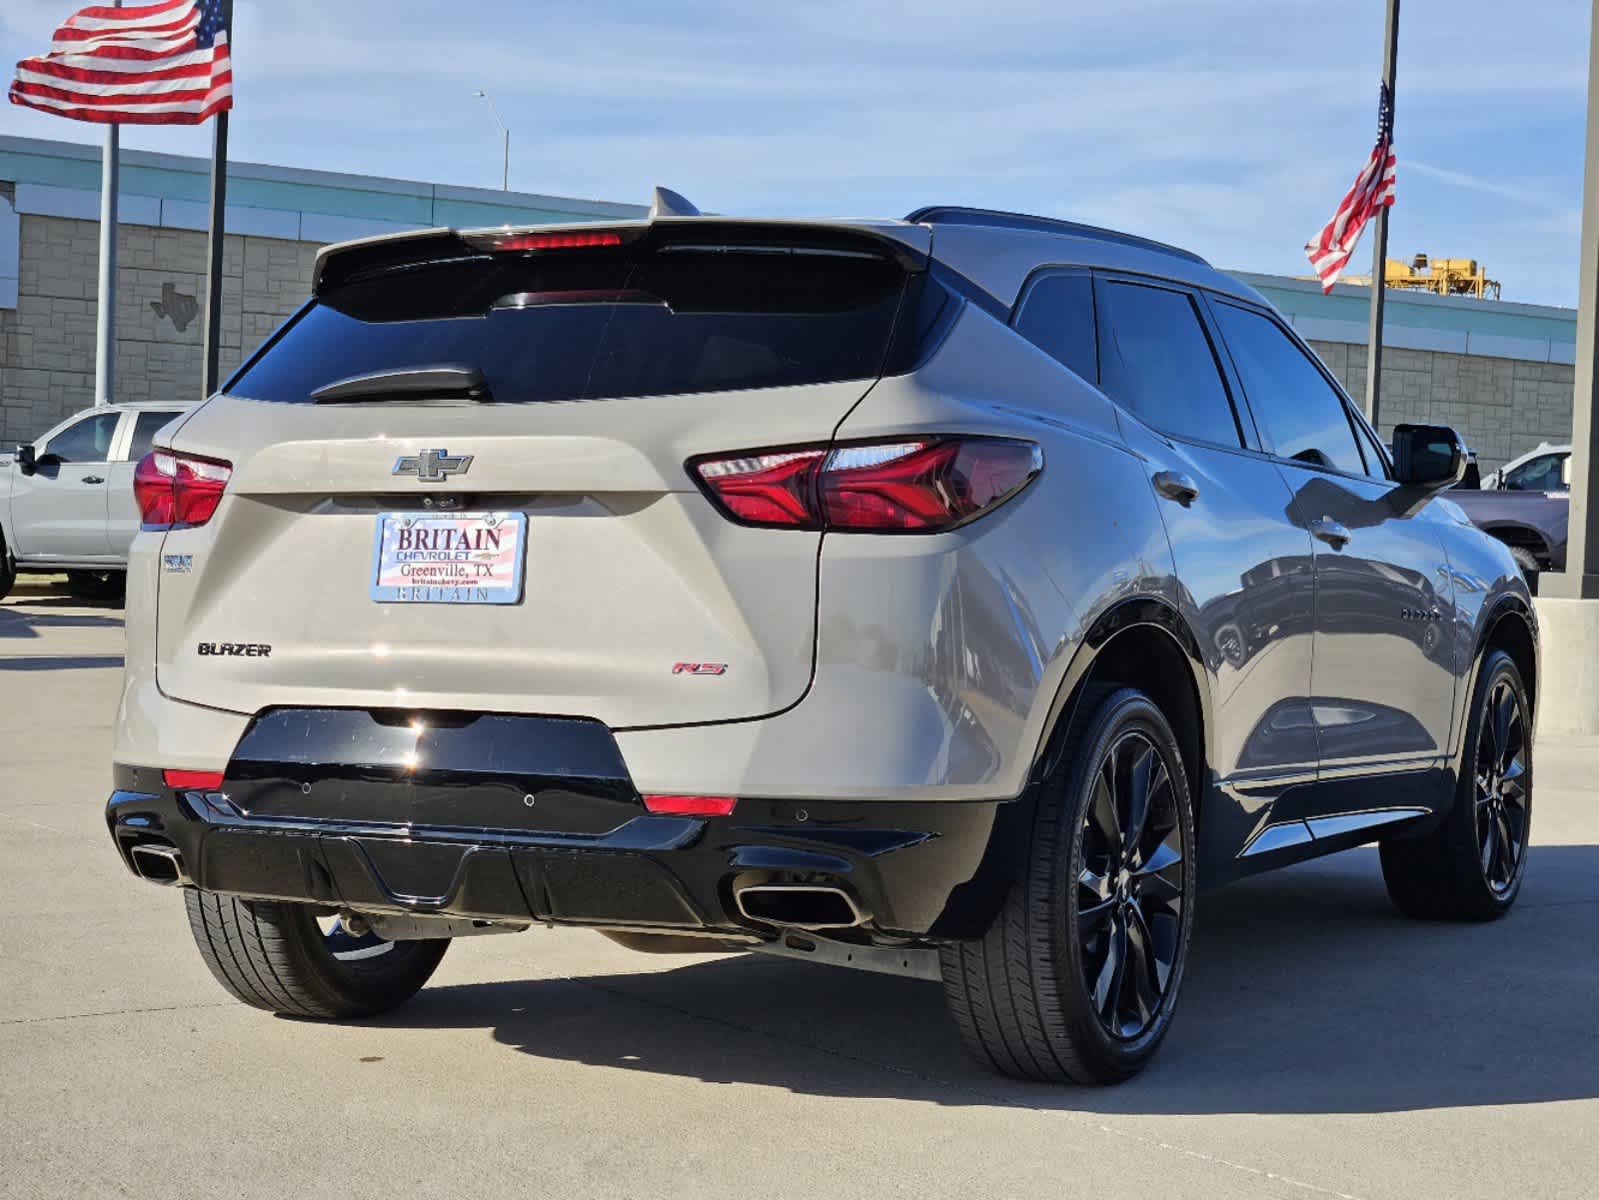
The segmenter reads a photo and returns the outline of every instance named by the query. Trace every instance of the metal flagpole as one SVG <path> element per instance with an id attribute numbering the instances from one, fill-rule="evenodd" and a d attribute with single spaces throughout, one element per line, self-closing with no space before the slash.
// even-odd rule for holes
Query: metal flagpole
<path id="1" fill-rule="evenodd" d="M 1376 212 L 1375 221 L 1367 368 L 1366 414 L 1373 427 L 1378 428 L 1380 405 L 1382 354 L 1382 335 L 1385 300 L 1385 282 L 1389 221 L 1389 207 L 1383 206 Z M 1388 122 L 1392 125 L 1395 109 L 1395 88 L 1400 0 L 1387 0 L 1386 27 L 1384 49 L 1383 92 L 1388 108 Z"/>
<path id="2" fill-rule="evenodd" d="M 106 125 L 103 154 L 96 348 L 95 385 L 95 405 L 100 406 L 114 402 L 115 347 L 119 170 L 119 125 L 113 122 Z M 122 0 L 112 0 L 113 7 L 122 7 Z"/>
<path id="3" fill-rule="evenodd" d="M 210 397 L 217 390 L 219 378 L 220 333 L 223 291 L 223 272 L 229 124 L 230 112 L 225 109 L 214 117 L 214 139 L 211 175 L 207 302 L 203 339 L 203 361 L 202 400 Z M 225 0 L 223 7 L 224 25 L 231 55 L 233 0 Z"/>

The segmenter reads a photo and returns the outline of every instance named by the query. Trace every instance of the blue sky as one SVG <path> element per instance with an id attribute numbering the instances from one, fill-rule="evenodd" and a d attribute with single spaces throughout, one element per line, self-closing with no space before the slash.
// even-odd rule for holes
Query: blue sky
<path id="1" fill-rule="evenodd" d="M 512 188 L 642 202 L 656 182 L 677 188 L 704 208 L 733 213 L 898 215 L 929 202 L 984 204 L 1088 220 L 1180 243 L 1229 268 L 1303 274 L 1302 245 L 1326 219 L 1372 145 L 1383 0 L 923 0 L 913 5 L 874 0 L 689 0 L 599 3 L 238 0 L 236 159 L 489 186 L 499 184 L 499 135 L 475 88 L 491 90 L 512 130 Z M 1506 300 L 1575 303 L 1589 4 L 1584 0 L 1410 0 L 1402 33 L 1398 108 L 1399 202 L 1394 212 L 1392 253 L 1477 257 L 1504 283 Z M 3 0 L 0 52 L 10 60 L 40 51 L 76 0 Z M 93 127 L 0 106 L 0 133 L 96 141 Z M 129 130 L 127 145 L 179 153 L 208 153 L 208 131 Z"/>

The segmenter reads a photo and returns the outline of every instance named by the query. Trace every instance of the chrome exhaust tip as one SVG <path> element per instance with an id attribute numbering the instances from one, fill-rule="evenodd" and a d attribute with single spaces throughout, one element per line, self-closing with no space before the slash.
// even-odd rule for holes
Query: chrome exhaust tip
<path id="1" fill-rule="evenodd" d="M 166 886 L 193 886 L 193 881 L 185 871 L 181 854 L 177 847 L 155 843 L 141 843 L 130 847 L 129 858 L 134 870 L 144 880 Z"/>
<path id="2" fill-rule="evenodd" d="M 805 930 L 820 930 L 858 927 L 868 922 L 870 917 L 847 891 L 835 886 L 800 884 L 755 884 L 736 889 L 734 897 L 738 910 L 746 919 L 766 924 Z"/>

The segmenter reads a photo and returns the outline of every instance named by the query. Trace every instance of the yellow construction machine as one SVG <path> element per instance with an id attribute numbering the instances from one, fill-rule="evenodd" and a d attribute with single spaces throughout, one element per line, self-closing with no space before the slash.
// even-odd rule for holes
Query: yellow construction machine
<path id="1" fill-rule="evenodd" d="M 1410 264 L 1390 258 L 1385 261 L 1385 283 L 1388 288 L 1425 291 L 1440 295 L 1471 296 L 1478 299 L 1499 299 L 1501 290 L 1499 282 L 1489 279 L 1479 261 L 1470 259 L 1437 259 L 1418 253 Z M 1343 282 L 1370 285 L 1370 277 L 1344 276 Z"/>

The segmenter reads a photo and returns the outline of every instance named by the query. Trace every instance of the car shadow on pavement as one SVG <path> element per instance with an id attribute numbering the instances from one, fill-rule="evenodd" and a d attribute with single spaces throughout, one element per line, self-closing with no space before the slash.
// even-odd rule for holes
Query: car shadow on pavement
<path id="1" fill-rule="evenodd" d="M 1599 846 L 1534 847 L 1525 892 L 1511 916 L 1493 924 L 1460 925 L 1407 921 L 1388 906 L 1373 850 L 1357 851 L 1204 894 L 1180 1014 L 1156 1062 L 1143 1076 L 1117 1089 L 1072 1088 L 1016 1082 L 985 1071 L 963 1056 L 938 985 L 744 954 L 640 973 L 434 987 L 374 1024 L 410 1028 L 485 1028 L 508 1047 L 534 1057 L 825 1095 L 917 1099 L 945 1105 L 1003 1104 L 1107 1113 L 1345 1113 L 1584 1099 L 1599 1095 L 1599 1045 L 1591 1020 L 1599 973 L 1593 930 L 1599 906 Z"/>
<path id="2" fill-rule="evenodd" d="M 76 599 L 64 600 L 42 600 L 0 605 L 0 640 L 40 638 L 39 630 L 47 628 L 121 628 L 125 623 L 119 606 Z"/>

